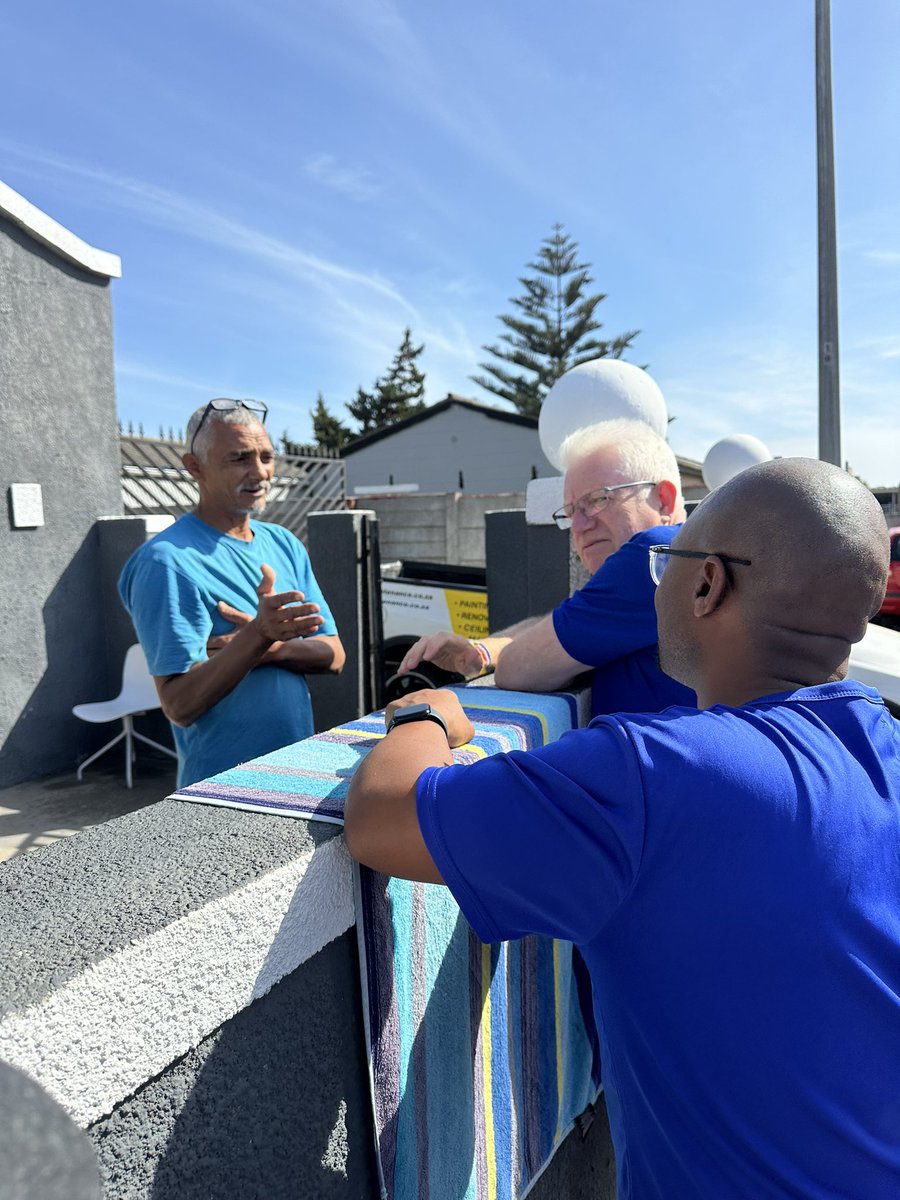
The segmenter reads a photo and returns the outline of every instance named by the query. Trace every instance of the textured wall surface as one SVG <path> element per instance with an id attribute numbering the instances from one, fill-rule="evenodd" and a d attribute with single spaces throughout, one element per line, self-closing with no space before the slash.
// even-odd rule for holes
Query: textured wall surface
<path id="1" fill-rule="evenodd" d="M 121 1104 L 114 1112 L 88 1129 L 98 1156 L 105 1197 L 117 1200 L 369 1200 L 378 1193 L 362 1031 L 356 1015 L 360 1006 L 355 934 L 350 931 L 316 955 Z"/>
<path id="2" fill-rule="evenodd" d="M 350 862 L 337 826 L 167 800 L 4 864 L 0 892 L 0 1058 L 29 1074 L 89 1136 L 97 1157 L 105 1200 L 364 1200 L 378 1195 L 363 1034 Z M 595 1200 L 606 1195 L 613 1165 L 602 1112 L 584 1143 L 575 1131 L 532 1192 L 536 1200 Z M 34 1153 L 34 1135 L 25 1130 L 20 1151 Z"/>
<path id="3" fill-rule="evenodd" d="M 102 600 L 95 582 L 98 570 L 97 517 L 121 512 L 109 282 L 67 262 L 0 217 L 0 475 L 4 509 L 0 523 L 0 618 L 7 633 L 0 646 L 0 786 L 69 767 L 111 735 L 71 717 L 73 704 L 110 698 L 111 673 L 103 633 Z M 42 486 L 45 525 L 34 529 L 13 529 L 9 507 L 9 484 L 30 483 Z"/>
<path id="4" fill-rule="evenodd" d="M 378 516 L 381 560 L 385 563 L 399 558 L 466 566 L 485 567 L 485 514 L 495 510 L 523 509 L 525 505 L 525 492 L 470 495 L 452 491 L 440 494 L 421 493 L 365 497 L 359 501 Z"/>
<path id="5" fill-rule="evenodd" d="M 350 864 L 337 826 L 166 801 L 4 864 L 0 904 L 0 1056 L 38 1081 L 93 1140 L 108 1200 L 144 1197 L 196 1198 L 339 1196 L 354 1200 L 375 1194 L 372 1139 L 361 1017 Z"/>

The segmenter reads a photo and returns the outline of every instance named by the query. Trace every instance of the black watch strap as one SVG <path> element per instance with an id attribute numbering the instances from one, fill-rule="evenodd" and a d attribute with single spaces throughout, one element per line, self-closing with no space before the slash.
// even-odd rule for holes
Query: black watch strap
<path id="1" fill-rule="evenodd" d="M 449 742 L 449 733 L 446 722 L 440 714 L 434 711 L 428 703 L 405 706 L 396 710 L 385 733 L 390 733 L 392 729 L 399 725 L 424 721 L 431 721 L 441 726 Z"/>

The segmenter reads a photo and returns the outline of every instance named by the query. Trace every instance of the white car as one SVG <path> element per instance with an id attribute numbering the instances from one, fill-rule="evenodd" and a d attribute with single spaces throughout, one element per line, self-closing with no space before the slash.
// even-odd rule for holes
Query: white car
<path id="1" fill-rule="evenodd" d="M 900 717 L 900 632 L 878 625 L 870 624 L 863 639 L 851 648 L 848 678 L 855 679 L 872 687 L 878 691 L 895 717 Z"/>

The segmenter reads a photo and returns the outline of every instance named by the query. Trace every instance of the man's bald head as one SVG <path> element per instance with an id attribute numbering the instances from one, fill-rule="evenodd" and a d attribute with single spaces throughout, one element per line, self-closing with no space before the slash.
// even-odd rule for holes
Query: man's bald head
<path id="1" fill-rule="evenodd" d="M 755 588 L 745 590 L 747 600 L 760 615 L 768 612 L 774 620 L 780 610 L 784 620 L 810 632 L 827 632 L 853 642 L 863 637 L 868 619 L 878 611 L 885 593 L 889 558 L 889 537 L 881 508 L 867 488 L 840 468 L 816 460 L 799 458 L 770 461 L 743 471 L 707 498 L 695 515 L 704 528 L 704 538 L 726 553 L 724 541 L 739 548 L 728 552 L 753 560 Z"/>
<path id="2" fill-rule="evenodd" d="M 844 676 L 850 645 L 863 637 L 869 618 L 879 610 L 885 591 L 889 559 L 889 540 L 882 510 L 868 489 L 838 467 L 810 459 L 781 459 L 746 469 L 706 498 L 684 526 L 672 546 L 750 561 L 750 566 L 730 565 L 715 557 L 708 560 L 674 559 L 657 595 L 663 667 L 682 681 L 719 678 L 712 691 L 721 695 L 721 683 L 729 668 L 772 690 L 811 685 Z"/>

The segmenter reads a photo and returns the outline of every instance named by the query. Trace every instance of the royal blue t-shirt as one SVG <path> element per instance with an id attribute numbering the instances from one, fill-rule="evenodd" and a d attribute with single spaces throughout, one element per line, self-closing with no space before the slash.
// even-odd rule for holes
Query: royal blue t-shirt
<path id="1" fill-rule="evenodd" d="M 333 635 L 338 632 L 301 542 L 282 526 L 251 520 L 252 539 L 249 543 L 220 532 L 188 513 L 137 550 L 126 563 L 119 580 L 119 593 L 131 616 L 153 676 L 180 675 L 207 658 L 206 643 L 210 636 L 233 632 L 235 627 L 216 610 L 219 600 L 255 616 L 263 562 L 275 571 L 274 591 L 300 590 L 308 601 L 318 604 L 325 621 L 318 634 Z M 187 785 L 311 735 L 314 727 L 308 689 L 303 675 L 271 664 L 253 669 L 236 687 L 188 728 L 172 727 L 179 756 L 178 786 Z"/>
<path id="2" fill-rule="evenodd" d="M 591 971 L 610 1119 L 617 1156 L 619 1200 L 821 1200 L 825 1197 L 894 1200 L 900 1195 L 900 729 L 873 690 L 848 681 L 767 697 L 738 708 L 674 709 L 658 715 L 604 717 L 536 752 L 500 754 L 473 765 L 430 769 L 418 781 L 418 817 L 429 852 L 468 919 L 482 939 L 496 941 L 535 932 L 577 942 Z"/>
<path id="3" fill-rule="evenodd" d="M 616 712 L 657 712 L 673 705 L 696 706 L 695 693 L 662 672 L 657 662 L 657 627 L 654 603 L 656 586 L 649 573 L 649 546 L 670 543 L 682 526 L 660 526 L 638 533 L 607 559 L 587 583 L 553 612 L 553 625 L 562 648 L 576 660 L 594 668 L 592 684 L 592 716 Z"/>

